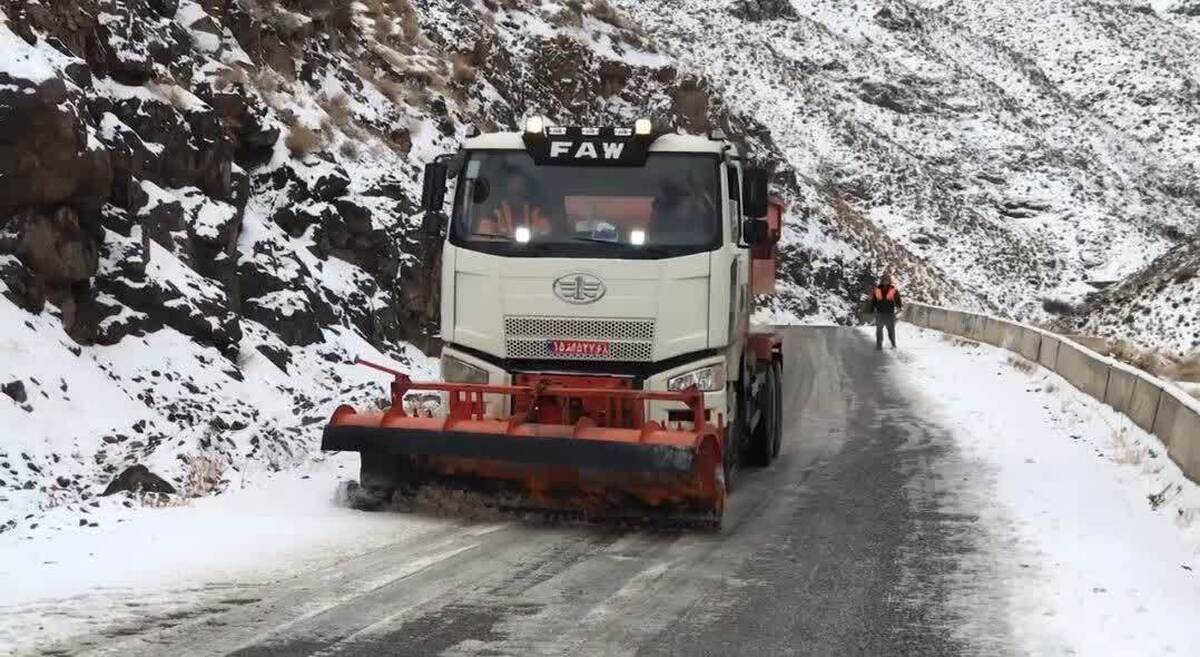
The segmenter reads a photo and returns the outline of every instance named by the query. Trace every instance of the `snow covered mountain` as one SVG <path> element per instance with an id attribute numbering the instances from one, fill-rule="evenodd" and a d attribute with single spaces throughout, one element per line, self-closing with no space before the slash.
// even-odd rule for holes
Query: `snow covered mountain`
<path id="1" fill-rule="evenodd" d="M 614 124 L 645 116 L 685 131 L 723 130 L 743 140 L 755 157 L 776 164 L 775 188 L 791 205 L 782 256 L 783 292 L 762 314 L 781 321 L 852 322 L 858 296 L 880 269 L 891 268 L 909 293 L 928 301 L 996 309 L 1021 318 L 1047 320 L 1060 307 L 1077 308 L 1099 285 L 1146 279 L 1193 256 L 1200 201 L 1200 8 L 1191 0 L 1144 2 L 654 0 L 0 0 L 0 386 L 0 530 L 31 526 L 47 507 L 68 508 L 85 522 L 96 498 L 117 472 L 142 463 L 187 495 L 221 490 L 260 470 L 283 468 L 312 457 L 320 424 L 337 402 L 367 402 L 384 392 L 376 377 L 346 365 L 359 354 L 431 374 L 435 299 L 411 238 L 422 163 L 455 147 L 470 125 L 503 129 L 539 113 L 563 123 Z M 1145 343 L 1193 349 L 1198 326 L 1177 321 L 1194 306 L 1161 304 L 1162 322 L 1114 322 L 1123 305 L 1092 298 L 1096 325 L 1131 327 Z"/>

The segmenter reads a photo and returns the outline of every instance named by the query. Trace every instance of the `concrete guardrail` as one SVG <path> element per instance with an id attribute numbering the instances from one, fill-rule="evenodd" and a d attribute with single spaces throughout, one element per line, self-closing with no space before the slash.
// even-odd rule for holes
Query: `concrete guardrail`
<path id="1" fill-rule="evenodd" d="M 1006 349 L 1059 374 L 1074 387 L 1125 415 L 1137 426 L 1159 438 L 1166 447 L 1170 457 L 1189 478 L 1200 483 L 1200 402 L 1170 383 L 1123 363 L 1101 355 L 1074 340 L 1034 327 L 991 316 L 909 302 L 906 306 L 902 320 L 914 325 L 954 335 Z"/>

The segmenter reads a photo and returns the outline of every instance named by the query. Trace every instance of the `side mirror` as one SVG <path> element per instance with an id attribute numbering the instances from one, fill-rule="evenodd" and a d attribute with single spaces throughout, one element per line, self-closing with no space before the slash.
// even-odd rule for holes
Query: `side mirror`
<path id="1" fill-rule="evenodd" d="M 448 168 L 444 161 L 436 160 L 425 165 L 423 182 L 422 209 L 429 213 L 441 213 L 444 207 L 448 173 Z"/>
<path id="2" fill-rule="evenodd" d="M 754 246 L 765 243 L 770 239 L 770 227 L 768 222 L 764 219 L 755 219 L 751 218 L 744 221 L 742 225 L 742 232 L 743 238 L 747 245 Z"/>
<path id="3" fill-rule="evenodd" d="M 769 196 L 768 175 L 766 169 L 756 168 L 747 168 L 743 174 L 742 206 L 744 216 L 754 219 L 761 219 L 767 216 L 769 208 Z"/>

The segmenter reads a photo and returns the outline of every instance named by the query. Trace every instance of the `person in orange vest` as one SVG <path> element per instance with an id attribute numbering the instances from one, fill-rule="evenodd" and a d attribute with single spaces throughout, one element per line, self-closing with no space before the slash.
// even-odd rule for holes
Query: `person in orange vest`
<path id="1" fill-rule="evenodd" d="M 552 223 L 550 217 L 544 210 L 531 200 L 532 196 L 530 192 L 531 182 L 521 173 L 515 173 L 507 180 L 505 197 L 498 205 L 493 213 L 482 218 L 474 231 L 476 235 L 514 238 L 518 227 L 528 227 L 532 236 L 543 236 L 552 232 Z"/>
<path id="2" fill-rule="evenodd" d="M 892 348 L 896 348 L 895 326 L 896 314 L 902 307 L 902 301 L 898 289 L 893 285 L 890 274 L 885 272 L 881 277 L 878 286 L 873 289 L 870 307 L 875 316 L 876 332 L 876 350 L 882 350 L 884 329 L 886 328 Z"/>

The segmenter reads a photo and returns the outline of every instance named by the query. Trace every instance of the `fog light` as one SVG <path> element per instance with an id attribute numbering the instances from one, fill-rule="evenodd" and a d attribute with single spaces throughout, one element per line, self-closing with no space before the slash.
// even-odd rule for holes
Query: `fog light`
<path id="1" fill-rule="evenodd" d="M 716 392 L 725 389 L 726 377 L 725 368 L 722 363 L 692 371 L 669 379 L 667 385 L 668 391 L 682 391 L 694 387 L 703 392 Z"/>
<path id="2" fill-rule="evenodd" d="M 644 230 L 631 230 L 630 237 L 630 242 L 632 245 L 639 246 L 644 245 L 646 240 L 646 234 Z"/>
<path id="3" fill-rule="evenodd" d="M 529 133 L 541 133 L 544 131 L 545 123 L 544 119 L 538 115 L 527 119 L 525 125 L 525 131 Z"/>
<path id="4" fill-rule="evenodd" d="M 645 136 L 652 134 L 653 128 L 652 122 L 648 119 L 640 119 L 635 122 L 634 130 L 636 135 Z"/>
<path id="5" fill-rule="evenodd" d="M 531 231 L 528 227 L 522 226 L 516 228 L 514 235 L 515 241 L 519 243 L 528 243 L 531 239 Z"/>

